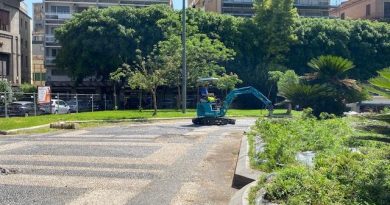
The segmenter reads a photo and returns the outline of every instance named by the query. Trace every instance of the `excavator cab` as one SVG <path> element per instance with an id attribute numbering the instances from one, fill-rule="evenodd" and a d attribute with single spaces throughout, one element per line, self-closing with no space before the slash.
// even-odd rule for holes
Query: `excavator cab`
<path id="1" fill-rule="evenodd" d="M 198 87 L 197 104 L 197 116 L 206 117 L 217 117 L 218 114 L 220 110 L 221 105 L 220 100 L 213 94 L 215 93 L 210 93 L 208 89 L 212 84 L 218 80 L 218 78 L 214 78 L 210 77 L 211 78 L 201 78 L 197 80 Z"/>
<path id="2" fill-rule="evenodd" d="M 273 110 L 272 102 L 256 89 L 252 87 L 245 87 L 232 90 L 226 97 L 222 103 L 216 97 L 207 91 L 210 84 L 218 80 L 217 78 L 202 78 L 197 81 L 198 83 L 198 91 L 197 114 L 197 118 L 193 118 L 192 122 L 197 125 L 218 125 L 235 124 L 235 119 L 230 119 L 225 117 L 227 111 L 230 105 L 233 101 L 238 95 L 247 94 L 252 94 L 262 102 L 263 102 L 272 116 L 272 108 Z"/>

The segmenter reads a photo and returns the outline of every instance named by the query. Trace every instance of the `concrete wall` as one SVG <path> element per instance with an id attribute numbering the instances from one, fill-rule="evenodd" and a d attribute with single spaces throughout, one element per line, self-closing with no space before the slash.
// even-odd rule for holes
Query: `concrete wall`
<path id="1" fill-rule="evenodd" d="M 8 64 L 9 72 L 7 78 L 13 85 L 19 85 L 21 82 L 21 56 L 20 39 L 19 26 L 20 22 L 19 1 L 5 0 L 0 2 L 0 10 L 4 10 L 9 12 L 10 24 L 10 28 L 9 32 L 7 31 L 0 31 L 0 42 L 2 42 L 0 49 L 0 53 L 6 54 L 9 56 L 9 60 Z"/>
<path id="2" fill-rule="evenodd" d="M 384 17 L 384 2 L 390 2 L 390 0 L 351 0 L 347 2 L 342 4 L 337 8 L 331 10 L 330 12 L 330 16 L 342 18 L 341 17 L 344 12 L 346 20 L 347 19 L 379 19 Z M 366 13 L 366 6 L 370 4 L 371 10 L 371 15 L 367 16 Z"/>

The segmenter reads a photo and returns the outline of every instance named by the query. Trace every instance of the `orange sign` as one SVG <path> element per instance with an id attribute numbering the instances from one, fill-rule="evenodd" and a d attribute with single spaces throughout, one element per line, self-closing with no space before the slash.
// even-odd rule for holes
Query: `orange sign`
<path id="1" fill-rule="evenodd" d="M 46 86 L 44 87 L 38 87 L 38 102 L 39 104 L 44 103 L 50 103 L 51 98 L 50 93 L 51 95 L 50 88 L 51 87 Z"/>

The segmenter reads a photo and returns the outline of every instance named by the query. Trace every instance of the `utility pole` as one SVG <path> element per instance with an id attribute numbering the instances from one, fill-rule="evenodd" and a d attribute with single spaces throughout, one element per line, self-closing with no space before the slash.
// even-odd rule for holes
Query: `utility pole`
<path id="1" fill-rule="evenodd" d="M 182 11 L 182 112 L 185 113 L 186 113 L 186 99 L 187 91 L 186 87 L 187 81 L 186 59 L 186 13 L 185 0 L 183 0 Z"/>

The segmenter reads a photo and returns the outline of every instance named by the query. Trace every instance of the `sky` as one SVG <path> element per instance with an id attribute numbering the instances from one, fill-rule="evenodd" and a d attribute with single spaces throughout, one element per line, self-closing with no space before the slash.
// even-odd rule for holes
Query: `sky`
<path id="1" fill-rule="evenodd" d="M 23 1 L 27 4 L 28 8 L 29 15 L 32 16 L 32 3 L 35 3 L 42 2 L 42 0 L 25 0 Z M 182 7 L 182 0 L 173 0 L 174 8 L 177 9 L 181 9 Z"/>

